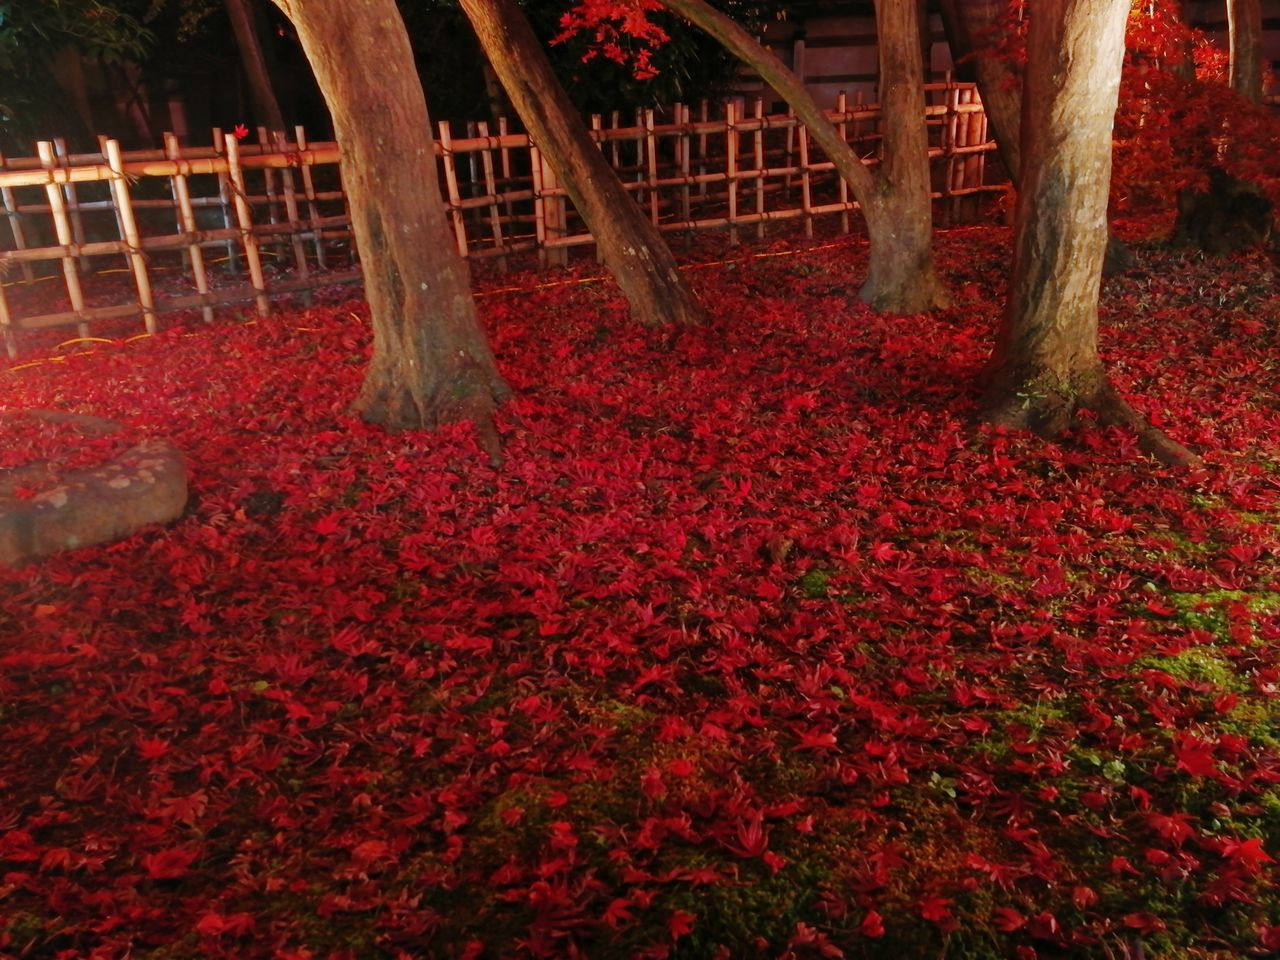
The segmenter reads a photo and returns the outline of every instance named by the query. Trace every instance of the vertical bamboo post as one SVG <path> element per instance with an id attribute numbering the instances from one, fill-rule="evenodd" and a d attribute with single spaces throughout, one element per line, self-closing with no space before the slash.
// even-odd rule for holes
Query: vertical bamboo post
<path id="1" fill-rule="evenodd" d="M 232 229 L 236 223 L 232 198 L 233 192 L 228 173 L 220 171 L 217 175 L 219 188 L 219 199 L 224 229 Z M 225 244 L 227 271 L 232 274 L 239 273 L 238 249 L 234 240 L 229 238 Z M 213 144 L 215 152 L 218 156 L 226 157 L 226 139 L 221 128 L 215 127 L 213 131 Z"/>
<path id="2" fill-rule="evenodd" d="M 232 193 L 240 235 L 242 248 L 248 268 L 251 285 L 255 292 L 255 301 L 258 315 L 264 317 L 270 313 L 257 236 L 253 232 L 251 211 L 245 192 L 245 182 L 239 158 L 239 144 L 234 134 L 227 134 L 224 138 L 228 168 L 229 189 Z"/>
<path id="3" fill-rule="evenodd" d="M 0 200 L 3 204 L 7 222 L 13 239 L 15 249 L 22 250 L 27 248 L 25 233 L 21 220 L 21 210 L 15 195 L 10 187 L 0 187 Z M 20 267 L 23 279 L 29 282 L 33 280 L 34 275 L 31 263 L 22 260 Z M 0 172 L 6 168 L 7 162 L 2 152 L 0 152 Z"/>
<path id="4" fill-rule="evenodd" d="M 267 206 L 268 223 L 275 225 L 280 222 L 279 194 L 276 184 L 276 172 L 269 167 L 262 167 L 262 173 Z M 257 126 L 256 131 L 260 155 L 270 154 L 270 140 L 266 126 Z M 279 260 L 283 255 L 283 238 L 275 234 L 270 241 L 272 260 Z"/>
<path id="5" fill-rule="evenodd" d="M 122 226 L 122 238 L 128 250 L 128 257 L 134 278 L 138 301 L 147 334 L 154 334 L 157 329 L 156 311 L 144 253 L 133 207 L 127 178 L 124 172 L 118 140 L 107 140 L 107 160 L 113 175 L 110 185 Z"/>
<path id="6" fill-rule="evenodd" d="M 466 258 L 468 250 L 468 245 L 465 222 L 460 202 L 461 198 L 459 188 L 456 165 L 456 154 L 454 153 L 450 121 L 441 121 L 438 125 L 438 135 L 437 140 L 440 145 L 445 175 L 449 218 L 453 225 L 455 240 L 459 255 Z M 435 169 L 425 173 L 435 176 Z M 434 168 L 434 159 L 430 164 Z"/>
<path id="7" fill-rule="evenodd" d="M 784 177 L 784 186 L 785 194 L 789 202 L 794 178 L 791 169 L 795 165 L 797 129 L 799 124 L 793 109 L 788 104 L 787 111 L 787 123 L 785 130 L 784 163 L 787 171 Z"/>
<path id="8" fill-rule="evenodd" d="M 958 185 L 957 180 L 963 173 L 963 165 L 957 163 L 956 147 L 961 145 L 958 141 L 963 129 L 957 109 L 959 105 L 959 90 L 957 86 L 949 83 L 946 90 L 946 112 L 943 126 L 942 149 L 945 164 L 941 194 L 943 198 L 947 224 L 955 223 L 957 215 L 957 205 L 953 190 Z"/>
<path id="9" fill-rule="evenodd" d="M 323 234 L 311 165 L 302 162 L 300 170 L 304 193 L 307 204 L 313 242 L 318 269 L 322 271 L 326 269 L 326 261 Z M 303 125 L 297 125 L 294 130 L 296 146 L 300 157 L 308 150 L 308 142 Z"/>
<path id="10" fill-rule="evenodd" d="M 58 243 L 63 247 L 62 263 L 64 277 L 70 305 L 80 318 L 77 326 L 81 337 L 89 337 L 89 325 L 84 316 L 85 302 L 78 272 L 73 233 L 65 206 L 65 196 L 52 175 L 57 166 L 52 141 L 39 141 L 37 146 L 38 155 L 42 165 L 49 173 L 46 191 Z"/>
<path id="11" fill-rule="evenodd" d="M 302 224 L 293 174 L 291 168 L 285 168 L 280 171 L 281 186 L 289 231 L 290 243 L 297 274 L 300 280 L 307 280 L 309 276 L 309 267 L 302 239 Z M 277 131 L 272 133 L 273 147 L 278 154 L 288 155 L 289 149 L 283 132 Z M 312 290 L 308 287 L 302 291 L 302 299 L 305 306 L 310 307 L 314 301 Z"/>
<path id="12" fill-rule="evenodd" d="M 476 197 L 481 181 L 481 175 L 479 167 L 480 159 L 478 155 L 479 151 L 470 151 L 465 155 L 468 162 L 469 189 L 466 194 L 471 197 Z M 474 139 L 478 134 L 478 127 L 476 121 L 468 121 L 466 127 L 466 135 L 468 139 Z"/>
<path id="13" fill-rule="evenodd" d="M 691 191 L 690 187 L 692 144 L 690 108 L 686 105 L 677 104 L 677 122 L 680 128 L 678 147 L 678 163 L 680 175 L 683 181 L 681 189 L 681 218 L 687 225 L 692 219 Z"/>
<path id="14" fill-rule="evenodd" d="M 702 98 L 699 105 L 699 121 L 703 125 L 698 137 L 698 153 L 699 161 L 698 165 L 699 185 L 698 193 L 701 198 L 706 198 L 708 190 L 708 182 L 704 179 L 707 171 L 708 137 L 705 126 L 709 123 L 710 115 L 709 100 Z"/>
<path id="15" fill-rule="evenodd" d="M 635 182 L 640 185 L 636 198 L 637 202 L 643 205 L 646 198 L 646 193 L 644 186 L 647 181 L 647 168 L 645 156 L 645 133 L 643 123 L 643 112 L 641 108 L 636 108 L 633 119 L 631 129 L 635 131 L 635 135 L 632 139 L 634 147 L 635 165 Z"/>
<path id="16" fill-rule="evenodd" d="M 565 236 L 567 232 L 567 215 L 565 197 L 556 194 L 559 182 L 554 170 L 544 154 L 539 151 L 536 156 L 538 176 L 540 183 L 536 188 L 542 200 L 543 232 L 543 243 L 550 243 Z M 562 246 L 547 246 L 547 263 L 554 266 L 565 266 L 568 262 L 568 250 Z"/>
<path id="17" fill-rule="evenodd" d="M 202 298 L 207 298 L 209 291 L 208 279 L 204 259 L 203 249 L 200 245 L 194 211 L 191 201 L 187 176 L 180 166 L 171 178 L 172 190 L 176 201 L 177 221 L 180 232 L 188 238 L 187 257 L 198 292 Z M 166 157 L 176 164 L 182 163 L 181 150 L 177 137 L 172 133 L 165 133 L 164 138 Z M 206 322 L 211 322 L 213 318 L 212 306 L 206 300 L 201 307 L 202 318 Z"/>
<path id="18" fill-rule="evenodd" d="M 550 263 L 549 252 L 546 246 L 547 235 L 546 206 L 544 195 L 543 171 L 544 167 L 538 148 L 530 142 L 531 175 L 534 197 L 534 220 L 535 240 L 540 266 L 545 267 Z"/>
<path id="19" fill-rule="evenodd" d="M 621 180 L 622 176 L 621 148 L 619 139 L 616 136 L 610 139 L 610 152 L 611 164 Z M 610 129 L 616 132 L 620 127 L 621 124 L 619 111 L 615 110 L 610 113 Z"/>
<path id="20" fill-rule="evenodd" d="M 499 155 L 502 181 L 502 189 L 504 194 L 510 191 L 512 186 L 512 167 L 510 149 L 504 144 L 500 149 Z M 509 123 L 507 117 L 499 117 L 497 123 L 498 138 L 505 138 L 509 132 Z M 513 201 L 507 200 L 505 204 L 506 215 L 509 221 L 514 221 L 515 215 L 515 209 Z"/>
<path id="21" fill-rule="evenodd" d="M 477 133 L 487 142 L 481 154 L 485 196 L 489 202 L 488 207 L 491 232 L 495 249 L 499 251 L 498 264 L 500 272 L 505 272 L 507 268 L 507 257 L 500 254 L 505 248 L 503 233 L 497 199 L 497 186 L 495 180 L 495 168 L 493 158 L 493 146 L 490 135 L 488 122 L 479 122 L 477 126 Z"/>
<path id="22" fill-rule="evenodd" d="M 603 126 L 603 118 L 601 114 L 591 114 L 591 129 L 593 138 L 603 155 L 605 151 L 605 140 Z M 597 263 L 604 264 L 604 255 L 603 250 L 599 244 L 596 244 L 596 257 Z"/>
<path id="23" fill-rule="evenodd" d="M 125 230 L 119 205 L 115 202 L 114 193 L 112 193 L 112 210 L 116 223 L 118 236 L 123 237 Z M 110 139 L 105 135 L 98 135 L 97 139 L 100 153 L 105 163 L 108 159 L 108 144 Z M 129 257 L 125 254 L 123 267 L 127 270 L 132 268 Z"/>
<path id="24" fill-rule="evenodd" d="M 42 140 L 36 144 L 36 151 L 40 158 L 40 164 L 50 173 L 49 182 L 45 184 L 45 194 L 49 199 L 49 210 L 54 220 L 54 232 L 58 238 L 59 246 L 63 247 L 63 278 L 67 284 L 67 298 L 81 319 L 77 325 L 80 337 L 88 337 L 88 322 L 84 317 L 84 292 L 79 283 L 79 271 L 76 261 L 76 241 L 72 233 L 72 225 L 67 215 L 67 201 L 52 174 L 59 164 L 54 155 L 54 146 L 50 141 Z"/>
<path id="25" fill-rule="evenodd" d="M 77 246 L 83 245 L 85 241 L 84 225 L 76 185 L 69 180 L 62 186 L 72 227 L 74 241 Z M 55 155 L 63 168 L 70 168 L 69 152 L 65 138 L 58 137 L 53 140 Z M 82 264 L 81 269 L 87 268 L 88 264 Z"/>
<path id="26" fill-rule="evenodd" d="M 727 218 L 730 225 L 730 245 L 738 243 L 737 219 L 738 183 L 737 179 L 738 139 L 736 124 L 739 106 L 736 101 L 730 100 L 725 103 L 726 115 L 726 166 L 727 188 Z"/>
<path id="27" fill-rule="evenodd" d="M 837 94 L 836 110 L 841 119 L 837 125 L 837 129 L 842 140 L 848 141 L 848 125 L 845 118 L 848 114 L 847 96 L 843 90 Z M 840 204 L 847 204 L 849 200 L 849 186 L 846 180 L 836 172 Z M 848 209 L 843 209 L 840 215 L 840 228 L 842 233 L 847 234 L 850 229 L 850 219 Z"/>
<path id="28" fill-rule="evenodd" d="M 796 128 L 799 158 L 801 191 L 801 204 L 805 237 L 810 240 L 813 236 L 813 225 L 808 130 L 802 124 Z"/>
<path id="29" fill-rule="evenodd" d="M 3 283 L 0 283 L 0 330 L 3 334 L 3 339 L 8 356 L 11 360 L 17 358 L 18 354 L 16 339 L 12 323 L 12 319 L 4 289 Z"/>
<path id="30" fill-rule="evenodd" d="M 657 147 L 655 129 L 655 112 L 652 108 L 644 110 L 643 119 L 645 142 L 645 168 L 647 172 L 646 181 L 648 188 L 649 211 L 651 221 L 656 227 L 660 220 L 660 200 L 657 185 L 659 177 L 657 155 Z"/>
<path id="31" fill-rule="evenodd" d="M 755 183 L 755 209 L 757 214 L 763 215 L 765 211 L 766 177 L 766 168 L 764 144 L 764 118 L 763 99 L 758 97 L 754 102 L 753 112 L 757 125 L 754 137 L 754 163 L 756 172 Z M 756 225 L 756 239 L 763 239 L 765 235 L 765 222 L 762 215 Z"/>

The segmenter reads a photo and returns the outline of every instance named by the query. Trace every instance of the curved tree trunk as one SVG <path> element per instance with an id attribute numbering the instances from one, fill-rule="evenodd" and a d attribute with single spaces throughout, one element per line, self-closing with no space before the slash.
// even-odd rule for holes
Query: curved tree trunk
<path id="1" fill-rule="evenodd" d="M 706 316 L 685 283 L 664 240 L 625 189 L 592 139 L 571 101 L 554 74 L 551 64 L 515 0 L 460 0 L 489 61 L 535 143 L 545 155 L 595 239 L 604 262 L 615 277 L 637 321 L 650 326 L 699 324 Z"/>
<path id="2" fill-rule="evenodd" d="M 1259 103 L 1263 94 L 1262 75 L 1262 17 L 1261 0 L 1227 0 L 1230 50 L 1230 85 L 1237 92 L 1252 102 Z"/>
<path id="3" fill-rule="evenodd" d="M 1097 351 L 1099 286 L 1107 238 L 1106 213 L 1111 167 L 1111 134 L 1118 97 L 1128 0 L 1038 0 L 1030 30 L 1021 122 L 1022 180 L 1018 198 L 1013 270 L 1004 321 L 989 365 L 988 416 L 993 422 L 1052 435 L 1071 424 L 1079 408 L 1093 408 L 1105 422 L 1127 425 L 1137 431 L 1142 448 L 1168 463 L 1189 464 L 1197 458 L 1151 425 L 1121 398 L 1110 383 Z"/>
<path id="4" fill-rule="evenodd" d="M 869 172 L 798 77 L 776 56 L 737 23 L 702 0 L 659 0 L 663 5 L 705 31 L 761 76 L 789 105 L 846 182 L 862 208 L 867 225 L 871 250 L 869 275 L 860 296 L 878 309 L 914 313 L 947 305 L 945 290 L 934 272 L 930 231 L 920 232 L 921 217 L 931 224 L 931 206 L 926 194 L 924 210 L 903 210 L 906 204 L 919 202 L 918 184 L 907 184 L 899 194 L 887 175 L 890 166 L 902 174 L 912 162 L 923 162 L 926 190 L 928 181 L 927 154 L 889 158 L 905 149 L 897 139 L 886 139 L 886 169 L 877 177 Z M 882 76 L 882 86 L 905 99 L 910 97 L 904 86 L 922 84 L 922 74 L 917 31 L 914 25 L 914 9 L 910 17 L 898 8 L 911 0 L 881 0 L 887 7 L 894 28 L 909 31 L 892 42 L 894 49 L 909 46 L 915 50 L 914 59 L 904 53 L 893 56 L 889 74 Z M 925 134 L 922 92 L 919 113 L 893 118 L 886 127 L 886 138 L 900 138 L 910 125 L 918 125 L 922 142 Z"/>
<path id="5" fill-rule="evenodd" d="M 394 0 L 274 0 L 293 23 L 331 113 L 341 152 L 342 172 L 364 270 L 366 296 L 370 304 L 374 335 L 373 356 L 356 406 L 365 419 L 395 429 L 429 427 L 457 420 L 475 420 L 487 450 L 497 458 L 497 440 L 491 419 L 495 403 L 509 395 L 477 320 L 466 263 L 456 251 L 439 191 L 430 121 L 405 30 Z"/>
<path id="6" fill-rule="evenodd" d="M 259 38 L 249 0 L 223 0 L 230 19 L 258 121 L 274 132 L 282 132 L 286 130 L 281 110 L 275 94 Z"/>

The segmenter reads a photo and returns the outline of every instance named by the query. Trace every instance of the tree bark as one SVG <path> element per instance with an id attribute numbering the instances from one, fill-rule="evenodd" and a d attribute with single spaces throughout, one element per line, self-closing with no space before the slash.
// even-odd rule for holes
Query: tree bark
<path id="1" fill-rule="evenodd" d="M 1002 161 L 1016 187 L 1021 166 L 1019 136 L 1022 79 L 1006 58 L 996 54 L 994 48 L 999 36 L 1001 16 L 1007 5 L 1007 0 L 939 0 L 940 10 L 954 62 L 966 61 L 972 69 L 986 115 Z"/>
<path id="2" fill-rule="evenodd" d="M 509 395 L 477 320 L 467 265 L 455 248 L 439 191 L 431 123 L 404 26 L 393 0 L 274 0 L 293 23 L 331 113 L 341 152 L 342 172 L 364 270 L 366 295 L 371 308 L 374 339 L 371 363 L 356 406 L 366 420 L 397 429 L 432 427 L 450 421 L 473 420 L 491 457 L 498 458 L 497 439 L 491 418 L 496 403 Z"/>
<path id="3" fill-rule="evenodd" d="M 950 298 L 935 271 L 932 246 L 932 204 L 920 34 L 917 0 L 879 0 L 875 3 L 879 57 L 881 124 L 884 148 L 877 195 L 864 213 L 871 236 L 868 278 L 858 297 L 877 309 L 900 313 L 913 313 L 950 305 Z"/>
<path id="4" fill-rule="evenodd" d="M 877 5 L 877 18 L 883 5 L 895 30 L 906 31 L 890 41 L 895 54 L 882 63 L 882 89 L 893 91 L 894 102 L 911 100 L 911 84 L 918 89 L 920 112 L 895 118 L 886 124 L 885 167 L 873 177 L 799 79 L 778 57 L 762 45 L 737 23 L 702 0 L 659 0 L 666 8 L 690 21 L 722 44 L 730 52 L 758 73 L 788 104 L 852 190 L 866 221 L 871 251 L 868 277 L 859 296 L 878 310 L 911 313 L 947 306 L 950 301 L 934 270 L 930 231 L 919 229 L 922 221 L 931 225 L 931 204 L 926 195 L 924 210 L 903 208 L 919 201 L 918 185 L 913 181 L 897 193 L 887 171 L 907 172 L 912 163 L 922 164 L 927 188 L 928 158 L 922 147 L 915 157 L 903 155 L 911 147 L 897 142 L 905 134 L 911 139 L 910 124 L 918 125 L 921 144 L 925 135 L 921 63 L 912 0 L 882 0 Z M 899 50 L 914 49 L 914 57 Z"/>
<path id="5" fill-rule="evenodd" d="M 705 314 L 685 283 L 663 238 L 625 189 L 595 143 L 553 71 L 551 64 L 528 22 L 514 0 L 460 0 L 489 61 L 532 138 L 547 159 L 594 238 L 604 262 L 617 281 L 637 321 L 648 326 L 688 326 L 704 322 Z"/>
<path id="6" fill-rule="evenodd" d="M 274 89 L 259 38 L 249 0 L 224 0 L 226 9 L 231 22 L 244 71 L 248 81 L 251 97 L 259 122 L 267 126 L 270 131 L 282 133 L 286 130 L 283 117 Z"/>
<path id="7" fill-rule="evenodd" d="M 1002 28 L 1001 20 L 1008 0 L 939 0 L 945 28 L 955 60 L 967 59 L 972 63 L 981 100 L 1002 161 L 1016 191 L 1020 188 L 1022 160 L 1020 130 L 1021 126 L 1023 78 L 1009 57 L 998 51 Z M 1103 275 L 1111 275 L 1132 267 L 1134 259 L 1126 244 L 1115 235 L 1108 233 Z"/>
<path id="8" fill-rule="evenodd" d="M 1107 236 L 1106 214 L 1111 167 L 1111 135 L 1118 98 L 1128 0 L 1039 0 L 1031 20 L 1021 122 L 1021 186 L 1018 197 L 1013 269 L 1004 320 L 988 368 L 987 417 L 994 423 L 1054 435 L 1071 424 L 1080 408 L 1092 408 L 1104 422 L 1125 425 L 1137 431 L 1142 448 L 1168 464 L 1189 464 L 1198 459 L 1150 424 L 1113 389 L 1098 353 L 1098 296 Z"/>
<path id="9" fill-rule="evenodd" d="M 1263 94 L 1262 73 L 1262 17 L 1261 0 L 1227 0 L 1230 52 L 1230 85 L 1239 94 L 1254 103 L 1260 103 Z"/>

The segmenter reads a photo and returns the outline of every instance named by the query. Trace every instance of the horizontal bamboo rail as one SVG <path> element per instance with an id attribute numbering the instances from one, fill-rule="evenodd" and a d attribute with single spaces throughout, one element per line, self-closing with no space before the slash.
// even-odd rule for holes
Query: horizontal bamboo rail
<path id="1" fill-rule="evenodd" d="M 37 157 L 0 158 L 0 335 L 11 358 L 23 333 L 72 326 L 88 337 L 92 324 L 138 317 L 147 333 L 159 329 L 158 316 L 193 310 L 209 321 L 216 307 L 251 302 L 265 316 L 273 298 L 300 295 L 309 301 L 313 289 L 360 280 L 335 143 L 310 143 L 299 127 L 291 140 L 259 129 L 255 144 L 215 130 L 212 145 L 184 145 L 168 134 L 162 150 L 124 151 L 104 138 L 99 153 L 70 154 L 60 141 L 40 144 Z M 591 135 L 638 204 L 661 231 L 673 233 L 726 229 L 734 242 L 739 228 L 800 220 L 808 236 L 817 218 L 838 215 L 844 231 L 857 202 L 794 114 L 765 115 L 762 103 L 729 102 L 717 107 L 708 103 L 591 118 Z M 464 257 L 495 258 L 504 269 L 510 257 L 536 252 L 545 264 L 564 263 L 568 250 L 594 242 L 552 171 L 528 137 L 501 121 L 466 125 L 463 137 L 441 123 L 437 138 L 437 167 L 454 243 Z M 988 183 L 986 155 L 994 149 L 976 91 L 971 84 L 927 84 L 926 91 L 943 99 L 926 107 L 935 198 L 943 203 L 942 217 L 956 218 L 970 199 L 1005 189 L 1004 182 Z M 868 165 L 880 162 L 880 106 L 840 97 L 828 116 Z M 104 258 L 132 278 L 132 291 L 96 292 Z M 60 295 L 47 282 L 60 276 Z"/>

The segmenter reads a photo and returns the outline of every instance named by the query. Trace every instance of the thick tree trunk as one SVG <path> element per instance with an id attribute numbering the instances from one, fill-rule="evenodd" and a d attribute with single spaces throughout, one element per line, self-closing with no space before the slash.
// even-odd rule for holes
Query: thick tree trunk
<path id="1" fill-rule="evenodd" d="M 637 321 L 651 326 L 699 324 L 706 316 L 685 283 L 668 248 L 655 227 L 629 195 L 587 131 L 528 22 L 514 0 L 461 0 L 461 6 L 470 20 L 485 54 L 532 138 L 548 160 L 595 239 L 603 262 L 615 277 Z"/>
<path id="2" fill-rule="evenodd" d="M 918 229 L 922 218 L 931 224 L 931 204 L 926 195 L 924 210 L 904 210 L 906 203 L 919 203 L 918 188 L 909 183 L 902 194 L 894 193 L 895 184 L 884 174 L 872 176 L 798 78 L 776 55 L 769 51 L 736 22 L 702 0 L 659 0 L 664 6 L 698 26 L 761 76 L 789 105 L 846 182 L 862 208 L 867 225 L 871 252 L 868 278 L 859 297 L 879 309 L 913 313 L 948 305 L 945 290 L 934 272 L 930 232 Z M 894 88 L 895 98 L 910 96 L 901 86 L 913 81 L 918 88 L 923 81 L 916 27 L 912 26 L 892 43 L 893 47 L 911 46 L 915 51 L 914 59 L 895 55 L 891 70 L 914 71 L 910 79 L 891 73 L 887 86 Z M 917 123 L 924 138 L 923 93 L 919 113 L 896 118 L 885 131 L 898 137 L 907 124 Z M 914 15 L 905 15 L 897 8 L 909 0 L 888 0 L 893 24 L 914 23 Z M 902 149 L 901 143 L 886 141 L 886 166 L 909 165 L 913 158 L 902 157 L 890 163 L 888 158 Z M 919 158 L 925 163 L 927 185 L 927 158 L 922 152 Z"/>
<path id="3" fill-rule="evenodd" d="M 371 308 L 374 336 L 373 357 L 356 407 L 366 419 L 394 429 L 433 427 L 449 421 L 474 420 L 490 455 L 497 457 L 497 440 L 491 420 L 495 403 L 508 395 L 476 316 L 466 263 L 457 253 L 440 198 L 430 121 L 404 26 L 393 0 L 275 0 L 294 25 L 329 109 L 342 153 L 341 166 L 364 271 L 366 296 Z"/>
<path id="4" fill-rule="evenodd" d="M 1261 101 L 1263 91 L 1262 78 L 1262 19 L 1261 0 L 1227 0 L 1230 50 L 1230 85 L 1237 92 L 1252 102 L 1257 103 Z"/>
<path id="5" fill-rule="evenodd" d="M 899 313 L 914 313 L 949 305 L 950 300 L 934 269 L 932 245 L 932 208 L 927 129 L 925 123 L 924 73 L 919 41 L 920 27 L 916 0 L 879 0 L 875 3 L 880 70 L 881 129 L 884 147 L 878 194 L 864 212 L 872 236 L 868 279 L 858 296 L 876 309 Z"/>
<path id="6" fill-rule="evenodd" d="M 1003 26 L 1001 22 L 1008 0 L 939 0 L 944 24 L 954 60 L 968 59 L 972 65 L 983 106 L 1002 161 L 1016 191 L 1020 186 L 1022 161 L 1021 157 L 1022 77 L 1010 58 L 999 51 Z M 1135 259 L 1123 241 L 1109 232 L 1103 268 L 1104 276 L 1117 273 L 1132 266 Z"/>
<path id="7" fill-rule="evenodd" d="M 1099 286 L 1107 238 L 1106 215 L 1111 167 L 1111 134 L 1118 97 L 1128 0 L 1039 0 L 1031 20 L 1021 122 L 1022 181 L 1018 199 L 1013 268 L 1004 322 L 989 365 L 988 415 L 992 422 L 1052 436 L 1072 423 L 1079 408 L 1093 408 L 1105 422 L 1123 424 L 1137 430 L 1142 448 L 1168 463 L 1192 463 L 1197 458 L 1146 422 L 1112 387 L 1097 351 Z"/>
<path id="8" fill-rule="evenodd" d="M 249 5 L 252 0 L 225 0 L 225 6 L 230 19 L 258 121 L 274 132 L 282 132 L 286 130 L 282 113 L 274 89 L 259 38 L 252 10 Z"/>

